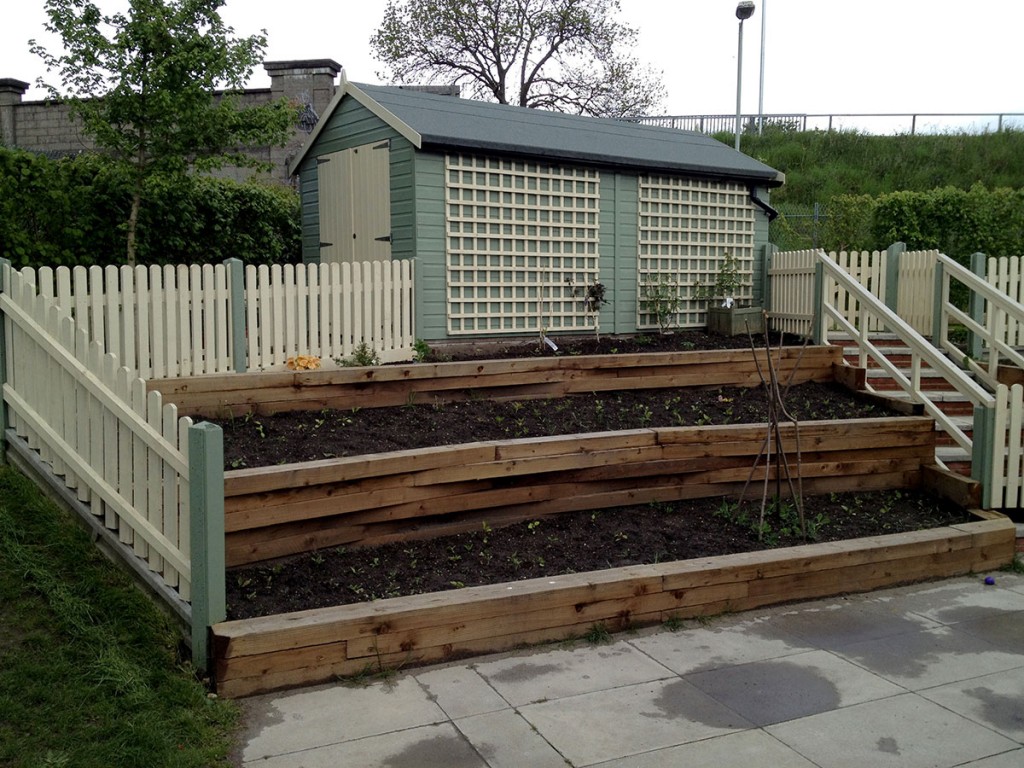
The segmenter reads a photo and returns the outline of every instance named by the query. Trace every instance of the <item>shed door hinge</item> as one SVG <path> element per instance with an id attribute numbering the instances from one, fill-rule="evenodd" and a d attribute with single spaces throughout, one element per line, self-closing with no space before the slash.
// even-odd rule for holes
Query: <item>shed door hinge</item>
<path id="1" fill-rule="evenodd" d="M 392 238 L 391 234 L 390 234 L 374 238 L 376 241 L 392 243 Z"/>
<path id="2" fill-rule="evenodd" d="M 390 139 L 384 141 L 379 144 L 373 146 L 373 150 L 382 149 L 386 149 L 390 147 Z"/>
<path id="3" fill-rule="evenodd" d="M 322 248 L 330 247 L 334 245 L 333 243 L 323 242 L 321 241 L 319 244 L 319 248 L 324 249 Z"/>

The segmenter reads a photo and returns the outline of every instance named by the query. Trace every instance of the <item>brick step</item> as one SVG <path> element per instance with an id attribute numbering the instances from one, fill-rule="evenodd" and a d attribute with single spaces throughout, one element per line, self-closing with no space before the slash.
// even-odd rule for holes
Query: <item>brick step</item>
<path id="1" fill-rule="evenodd" d="M 973 404 L 963 395 L 955 391 L 934 391 L 926 393 L 931 401 L 937 404 L 942 411 L 948 415 L 955 416 L 973 416 Z M 909 401 L 909 395 L 901 391 L 885 392 L 885 396 L 898 400 Z"/>
<path id="2" fill-rule="evenodd" d="M 899 383 L 890 377 L 883 371 L 876 371 L 868 370 L 867 375 L 868 382 L 873 389 L 886 392 L 898 390 L 902 391 Z M 944 378 L 937 376 L 930 376 L 923 371 L 919 379 L 922 391 L 927 392 L 956 392 L 954 385 Z M 900 371 L 909 379 L 911 378 L 909 369 Z"/>

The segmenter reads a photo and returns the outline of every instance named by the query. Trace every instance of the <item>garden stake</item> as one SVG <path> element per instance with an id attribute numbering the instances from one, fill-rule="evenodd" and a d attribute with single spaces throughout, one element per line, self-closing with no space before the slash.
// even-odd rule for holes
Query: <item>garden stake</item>
<path id="1" fill-rule="evenodd" d="M 768 486 L 771 463 L 771 446 L 773 431 L 779 458 L 779 470 L 777 474 L 777 498 L 781 498 L 781 486 L 782 472 L 785 471 L 791 494 L 795 500 L 801 527 L 801 534 L 806 538 L 806 527 L 802 501 L 802 490 L 801 453 L 799 434 L 799 422 L 785 410 L 778 384 L 777 372 L 772 359 L 770 341 L 766 327 L 765 336 L 769 381 L 767 381 L 757 358 L 752 336 L 748 334 L 757 370 L 762 383 L 766 389 L 768 397 L 768 406 L 769 428 L 761 450 L 753 465 L 738 502 L 741 504 L 761 458 L 766 456 L 766 465 L 760 513 L 758 538 L 760 542 L 763 535 Z M 795 430 L 797 456 L 798 490 L 793 487 L 792 476 L 779 429 L 779 411 L 794 424 Z M 787 392 L 796 370 L 795 365 L 786 388 Z M 782 342 L 780 337 L 779 357 L 781 361 Z"/>

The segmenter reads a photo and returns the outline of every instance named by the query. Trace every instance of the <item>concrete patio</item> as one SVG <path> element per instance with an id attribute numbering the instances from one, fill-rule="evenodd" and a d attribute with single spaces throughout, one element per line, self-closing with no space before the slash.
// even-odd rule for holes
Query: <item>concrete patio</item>
<path id="1" fill-rule="evenodd" d="M 1015 768 L 1024 762 L 1024 576 L 997 571 L 991 586 L 979 575 L 718 617 L 705 622 L 622 634 L 595 646 L 585 640 L 406 671 L 361 686 L 340 683 L 245 699 L 246 729 L 237 754 L 240 766 L 267 768 L 534 768 L 559 767 L 643 768 L 751 765 L 796 768 L 955 766 Z"/>

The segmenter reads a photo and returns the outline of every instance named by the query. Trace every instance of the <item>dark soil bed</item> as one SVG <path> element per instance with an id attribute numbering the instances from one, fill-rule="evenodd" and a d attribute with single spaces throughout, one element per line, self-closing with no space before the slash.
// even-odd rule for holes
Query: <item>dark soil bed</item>
<path id="1" fill-rule="evenodd" d="M 769 512 L 759 537 L 760 485 L 742 509 L 720 498 L 562 514 L 495 530 L 484 527 L 472 533 L 351 550 L 337 548 L 228 572 L 228 618 L 235 619 L 479 585 L 638 564 L 688 559 L 806 543 L 903 532 L 967 521 L 970 515 L 954 505 L 911 490 L 818 496 L 806 500 L 807 539 L 802 536 L 792 503 Z M 723 387 L 613 392 L 511 402 L 477 400 L 399 407 L 288 413 L 223 420 L 226 468 L 252 467 L 468 442 L 655 427 L 764 422 L 768 409 L 764 390 Z M 800 421 L 899 415 L 838 385 L 809 383 L 792 387 L 785 400 L 789 413 Z M 557 339 L 560 354 L 604 354 L 750 347 L 750 340 L 687 332 L 667 337 Z M 427 361 L 508 358 L 554 354 L 534 341 L 511 345 L 463 344 L 432 351 Z"/>
<path id="2" fill-rule="evenodd" d="M 354 550 L 340 548 L 320 551 L 276 562 L 229 571 L 227 589 L 229 620 L 480 585 L 625 566 L 704 557 L 769 548 L 916 530 L 969 521 L 969 515 L 957 506 L 916 491 L 890 491 L 810 497 L 804 502 L 809 538 L 803 539 L 792 503 L 768 513 L 759 541 L 760 486 L 751 492 L 758 497 L 738 510 L 734 504 L 714 499 L 616 508 L 590 512 L 567 513 L 494 530 L 484 526 L 477 532 Z"/>
<path id="3" fill-rule="evenodd" d="M 708 389 L 689 388 L 623 391 L 519 401 L 470 400 L 458 402 L 346 410 L 298 411 L 217 421 L 224 430 L 225 468 L 235 469 L 462 443 L 658 427 L 757 423 L 767 421 L 768 405 L 764 388 L 725 387 Z M 792 387 L 785 400 L 788 413 L 798 420 L 846 419 L 898 415 L 875 400 L 865 398 L 835 384 L 808 383 Z"/>

